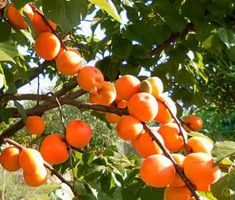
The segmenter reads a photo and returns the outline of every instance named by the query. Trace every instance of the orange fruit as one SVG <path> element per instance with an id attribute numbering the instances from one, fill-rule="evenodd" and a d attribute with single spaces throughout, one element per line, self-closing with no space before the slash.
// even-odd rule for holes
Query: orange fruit
<path id="1" fill-rule="evenodd" d="M 206 184 L 208 185 L 204 184 L 206 185 L 194 185 L 196 186 L 196 190 L 199 191 L 206 192 L 210 191 L 210 188 L 211 184 Z"/>
<path id="2" fill-rule="evenodd" d="M 113 113 L 107 113 L 105 114 L 106 120 L 110 123 L 118 123 L 121 117 L 121 116 L 118 115 Z M 127 107 L 127 101 L 125 100 L 120 100 L 117 105 L 118 108 L 123 108 L 123 109 Z"/>
<path id="3" fill-rule="evenodd" d="M 185 160 L 184 161 L 184 172 L 187 177 L 193 184 L 198 185 L 202 188 L 208 187 L 208 185 L 213 183 L 218 180 L 218 179 L 221 175 L 221 172 L 218 166 L 213 167 L 214 162 L 213 158 L 209 154 L 203 153 L 199 152 L 201 153 L 192 153 L 186 156 Z"/>
<path id="4" fill-rule="evenodd" d="M 27 132 L 30 132 L 28 133 L 36 135 L 40 135 L 44 132 L 45 128 L 45 122 L 43 118 L 39 116 L 30 116 L 26 118 L 26 120 L 25 124 Z"/>
<path id="5" fill-rule="evenodd" d="M 25 182 L 28 186 L 35 187 L 42 185 L 46 181 L 47 177 L 47 169 L 43 166 L 39 168 L 38 167 L 37 171 L 36 171 L 32 173 L 28 173 L 25 171 L 23 171 L 23 177 Z"/>
<path id="6" fill-rule="evenodd" d="M 155 119 L 153 120 L 155 121 L 162 124 L 166 123 L 174 121 L 173 120 L 173 119 L 170 112 L 167 107 L 168 106 L 172 112 L 175 117 L 177 113 L 177 111 L 176 106 L 172 99 L 169 97 L 162 95 L 161 97 L 157 97 L 160 99 L 157 99 L 158 106 L 158 110 L 159 110 L 157 115 Z M 167 106 L 163 103 L 164 101 L 167 105 Z"/>
<path id="7" fill-rule="evenodd" d="M 117 123 L 116 130 L 117 135 L 124 140 L 129 141 L 131 141 L 138 137 L 138 136 L 144 129 L 143 130 L 143 125 L 139 120 L 132 116 L 128 115 L 123 115 L 125 116 L 121 116 L 121 118 L 119 122 Z"/>
<path id="8" fill-rule="evenodd" d="M 196 153 L 197 152 L 203 152 L 209 154 L 211 153 L 211 149 L 212 150 L 214 145 L 213 144 L 211 140 L 210 142 L 210 140 L 203 137 L 195 136 L 193 137 L 192 137 L 187 141 L 187 145 L 191 148 L 192 152 Z"/>
<path id="9" fill-rule="evenodd" d="M 78 56 L 82 57 L 81 56 L 80 52 L 76 49 L 71 47 L 66 47 L 66 50 L 65 48 L 61 46 L 60 50 L 55 59 L 56 60 L 66 51 L 70 51 L 75 52 Z"/>
<path id="10" fill-rule="evenodd" d="M 141 178 L 147 185 L 159 188 L 164 187 L 171 183 L 173 180 L 175 176 L 175 169 L 171 161 L 166 157 L 162 155 L 156 154 L 157 155 L 152 155 L 146 158 L 143 162 L 140 168 L 140 176 Z"/>
<path id="11" fill-rule="evenodd" d="M 62 74 L 66 76 L 72 76 L 78 73 L 79 69 L 80 69 L 82 64 L 83 64 L 81 56 L 80 56 L 76 53 L 73 51 L 69 50 L 67 51 L 63 51 L 58 57 L 56 60 L 56 66 L 58 71 Z"/>
<path id="12" fill-rule="evenodd" d="M 117 94 L 117 95 L 120 99 L 129 100 L 131 96 L 132 96 L 140 91 L 140 83 L 139 79 L 134 76 L 130 75 L 126 75 L 121 77 L 116 81 L 115 86 Z"/>
<path id="13" fill-rule="evenodd" d="M 90 103 L 93 103 L 103 105 L 109 105 L 115 100 L 116 96 L 116 91 L 114 85 L 112 83 L 104 81 L 102 86 L 96 92 L 92 93 L 90 93 L 89 100 Z"/>
<path id="14" fill-rule="evenodd" d="M 158 145 L 147 132 L 140 134 L 136 139 L 132 141 L 132 143 L 134 147 L 138 153 L 141 157 L 146 158 L 151 155 L 158 154 L 162 154 L 162 150 L 161 149 Z M 161 143 L 163 145 L 164 145 L 164 141 L 160 134 L 156 132 L 155 131 L 155 135 Z"/>
<path id="15" fill-rule="evenodd" d="M 201 118 L 197 116 L 188 116 L 184 121 L 184 128 L 189 131 L 191 130 L 194 131 L 200 131 L 203 125 L 203 122 Z"/>
<path id="16" fill-rule="evenodd" d="M 105 117 L 108 122 L 110 123 L 114 123 L 114 124 L 119 122 L 120 118 L 120 116 L 116 114 L 112 113 L 105 113 Z"/>
<path id="17" fill-rule="evenodd" d="M 37 150 L 30 148 L 24 148 L 20 153 L 18 161 L 20 166 L 24 171 L 28 173 L 32 173 L 36 172 L 38 168 L 42 167 L 44 163 L 44 161 L 41 155 Z"/>
<path id="18" fill-rule="evenodd" d="M 158 107 L 156 99 L 151 94 L 143 92 L 135 94 L 129 99 L 128 104 L 128 109 L 129 113 L 138 119 L 143 122 L 149 122 L 153 120 L 156 116 L 158 112 Z"/>
<path id="19" fill-rule="evenodd" d="M 161 125 L 158 131 L 164 139 L 165 145 L 169 150 L 175 152 L 180 150 L 184 147 L 184 143 L 183 138 L 180 134 L 179 128 L 177 124 L 175 123 L 167 123 L 162 125 Z"/>
<path id="20" fill-rule="evenodd" d="M 10 4 L 9 5 L 6 10 L 6 15 L 9 21 L 12 25 L 13 26 L 18 29 L 27 29 L 28 26 L 24 19 L 24 18 L 20 13 L 15 7 L 12 3 Z"/>
<path id="21" fill-rule="evenodd" d="M 192 195 L 189 189 L 185 186 L 181 187 L 176 187 L 178 188 L 171 186 L 169 186 L 165 189 L 164 194 L 164 200 L 191 200 L 191 197 Z"/>
<path id="22" fill-rule="evenodd" d="M 142 92 L 147 92 L 152 94 L 153 96 L 158 97 L 163 91 L 163 84 L 160 78 L 155 76 L 156 77 L 150 77 L 143 81 L 141 83 L 140 87 Z"/>
<path id="23" fill-rule="evenodd" d="M 102 86 L 104 82 L 104 77 L 101 71 L 97 68 L 90 66 L 84 66 L 86 67 L 82 67 L 77 76 L 77 81 L 79 86 L 83 89 L 89 92 L 95 92 L 102 87 Z"/>
<path id="24" fill-rule="evenodd" d="M 17 147 L 13 146 L 9 146 L 7 147 L 1 152 L 0 159 L 0 163 L 4 169 L 5 169 L 9 171 L 16 171 L 20 169 L 20 167 L 18 161 L 19 156 L 20 152 L 20 151 Z"/>
<path id="25" fill-rule="evenodd" d="M 86 147 L 84 146 L 88 145 L 90 141 L 92 136 L 92 132 L 91 128 L 88 124 L 83 121 L 77 120 L 72 120 L 71 123 L 70 121 L 66 127 L 66 139 L 69 144 L 74 147 L 79 148 Z"/>
<path id="26" fill-rule="evenodd" d="M 37 55 L 46 60 L 52 60 L 56 57 L 60 50 L 61 45 L 59 39 L 53 33 L 49 32 L 42 32 L 36 37 L 35 42 L 35 50 Z"/>
<path id="27" fill-rule="evenodd" d="M 34 13 L 34 14 L 31 20 L 32 20 L 32 26 L 35 32 L 39 34 L 39 33 L 46 32 L 51 32 L 51 29 L 50 28 L 43 19 L 41 15 L 37 13 Z M 50 25 L 53 30 L 55 30 L 57 25 L 50 20 L 46 19 L 47 21 Z"/>
<path id="28" fill-rule="evenodd" d="M 184 155 L 180 154 L 172 154 L 173 158 L 179 167 L 183 169 L 184 166 L 183 165 L 185 157 Z M 185 185 L 184 181 L 181 178 L 177 172 L 173 181 L 170 185 L 174 187 L 181 187 Z"/>
<path id="29" fill-rule="evenodd" d="M 55 133 L 56 134 L 52 134 L 45 137 L 41 144 L 40 148 L 40 152 L 45 161 L 51 164 L 60 164 L 64 162 L 69 158 L 69 154 L 66 143 L 63 141 L 65 140 L 63 136 L 59 134 Z"/>

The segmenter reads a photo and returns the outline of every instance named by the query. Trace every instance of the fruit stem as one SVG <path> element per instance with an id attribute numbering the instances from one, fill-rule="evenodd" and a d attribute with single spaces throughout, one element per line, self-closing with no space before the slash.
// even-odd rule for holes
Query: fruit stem
<path id="1" fill-rule="evenodd" d="M 37 13 L 41 16 L 43 20 L 50 29 L 53 34 L 56 35 L 56 36 L 59 40 L 61 44 L 62 47 L 66 50 L 67 50 L 66 45 L 65 47 L 64 43 L 60 37 L 57 33 L 53 28 L 45 17 L 43 13 L 35 7 L 35 4 L 34 6 L 31 2 L 31 4 L 29 4 L 33 11 Z"/>
<path id="2" fill-rule="evenodd" d="M 164 155 L 169 159 L 170 159 L 174 166 L 176 171 L 184 182 L 191 192 L 192 194 L 195 198 L 195 200 L 200 200 L 200 198 L 196 192 L 194 185 L 191 182 L 185 175 L 182 169 L 179 167 L 170 153 L 166 148 L 158 139 L 152 130 L 144 123 L 143 124 L 144 128 L 149 134 L 155 142 L 156 142 L 163 152 Z"/>
<path id="3" fill-rule="evenodd" d="M 185 137 L 184 132 L 186 132 L 181 125 L 181 121 L 176 117 L 170 108 L 171 107 L 167 104 L 168 103 L 164 101 L 159 98 L 157 98 L 157 100 L 163 103 L 166 107 L 170 113 L 172 118 L 173 118 L 175 122 L 178 126 L 179 128 L 179 132 L 183 139 L 184 146 L 186 151 L 186 155 L 187 154 L 191 151 L 190 150 L 187 145 L 187 142 Z"/>

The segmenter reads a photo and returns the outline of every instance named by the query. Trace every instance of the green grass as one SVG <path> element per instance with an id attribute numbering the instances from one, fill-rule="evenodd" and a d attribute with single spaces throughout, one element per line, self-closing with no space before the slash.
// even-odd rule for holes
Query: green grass
<path id="1" fill-rule="evenodd" d="M 17 200 L 23 198 L 29 200 L 50 200 L 49 195 L 51 192 L 58 188 L 59 188 L 60 184 L 55 183 L 49 184 L 45 184 L 39 187 L 28 187 L 24 182 L 22 178 L 21 173 L 17 172 L 13 173 L 7 172 L 3 172 L 2 168 L 0 166 L 0 200 L 1 198 L 4 182 L 5 180 L 5 185 L 4 200 Z"/>

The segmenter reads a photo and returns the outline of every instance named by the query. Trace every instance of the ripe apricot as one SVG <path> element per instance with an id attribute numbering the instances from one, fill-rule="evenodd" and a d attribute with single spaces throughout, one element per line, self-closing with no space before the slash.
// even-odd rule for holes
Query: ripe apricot
<path id="1" fill-rule="evenodd" d="M 81 56 L 80 56 L 76 53 L 73 51 L 69 50 L 61 53 L 56 60 L 56 67 L 59 72 L 66 76 L 72 76 L 78 73 L 79 69 L 80 69 L 83 62 Z"/>
<path id="2" fill-rule="evenodd" d="M 146 158 L 151 155 L 158 154 L 162 154 L 162 150 L 161 149 L 155 141 L 153 141 L 152 137 L 146 132 L 141 134 L 140 134 L 136 139 L 132 141 L 132 144 L 138 153 L 141 157 Z M 160 134 L 156 132 L 155 131 L 155 135 L 161 143 L 163 145 L 164 145 L 164 141 Z"/>
<path id="3" fill-rule="evenodd" d="M 213 144 L 211 140 L 210 142 L 210 140 L 203 137 L 195 136 L 193 137 L 192 137 L 187 141 L 187 145 L 191 148 L 192 152 L 196 153 L 197 152 L 203 152 L 209 154 L 211 153 L 211 149 L 212 150 L 214 145 Z"/>
<path id="4" fill-rule="evenodd" d="M 83 89 L 89 92 L 95 92 L 102 87 L 102 86 L 104 82 L 104 77 L 101 71 L 97 68 L 90 66 L 85 66 L 83 67 L 82 67 L 77 76 L 77 81 L 79 86 Z"/>
<path id="5" fill-rule="evenodd" d="M 186 156 L 186 157 L 184 161 L 184 172 L 187 177 L 193 184 L 198 185 L 201 187 L 207 187 L 208 185 L 213 183 L 218 180 L 218 179 L 221 175 L 221 172 L 218 166 L 213 167 L 214 161 L 212 157 L 208 154 L 199 152 L 200 153 L 192 153 Z"/>
<path id="6" fill-rule="evenodd" d="M 165 145 L 169 150 L 175 152 L 180 150 L 184 147 L 184 143 L 183 138 L 180 134 L 179 128 L 177 124 L 175 123 L 167 123 L 162 125 L 161 125 L 158 131 L 164 139 Z"/>
<path id="7" fill-rule="evenodd" d="M 38 167 L 37 171 L 36 171 L 32 173 L 28 173 L 25 171 L 23 171 L 23 177 L 25 182 L 28 186 L 35 187 L 42 185 L 46 181 L 47 177 L 47 169 L 43 166 L 39 168 Z"/>
<path id="8" fill-rule="evenodd" d="M 106 120 L 110 123 L 118 123 L 121 117 L 121 116 L 118 115 L 113 113 L 106 113 L 105 118 L 106 116 Z M 123 109 L 127 107 L 127 101 L 125 100 L 120 100 L 117 105 L 118 108 L 123 108 Z"/>
<path id="9" fill-rule="evenodd" d="M 13 146 L 9 146 L 7 147 L 1 152 L 0 159 L 0 163 L 4 169 L 8 170 L 9 171 L 16 171 L 20 169 L 19 162 L 18 164 L 18 159 L 20 152 L 20 151 L 17 147 Z"/>
<path id="10" fill-rule="evenodd" d="M 105 117 L 108 122 L 110 123 L 114 123 L 115 124 L 119 122 L 120 118 L 120 116 L 116 114 L 112 113 L 105 113 Z"/>
<path id="11" fill-rule="evenodd" d="M 128 104 L 128 109 L 129 113 L 138 119 L 143 122 L 149 122 L 153 120 L 156 116 L 158 112 L 158 107 L 156 99 L 150 94 L 148 93 L 143 92 L 135 94 L 129 99 Z"/>
<path id="12" fill-rule="evenodd" d="M 39 116 L 30 116 L 26 118 L 26 120 L 25 124 L 27 132 L 28 132 L 35 135 L 40 135 L 44 132 L 45 128 L 45 122 L 43 118 Z"/>
<path id="13" fill-rule="evenodd" d="M 143 125 L 139 120 L 134 117 L 130 115 L 123 115 L 125 116 L 121 116 L 121 118 L 119 122 L 117 123 L 116 130 L 117 135 L 124 140 L 129 141 L 131 141 L 138 137 L 138 136 L 143 130 Z"/>
<path id="14" fill-rule="evenodd" d="M 56 62 L 58 58 L 66 51 L 70 51 L 75 52 L 78 56 L 82 57 L 81 56 L 80 52 L 76 49 L 71 47 L 66 47 L 66 50 L 65 48 L 61 46 L 60 50 L 56 57 L 55 56 L 55 60 Z"/>
<path id="15" fill-rule="evenodd" d="M 85 146 L 89 144 L 90 141 L 92 136 L 92 132 L 91 128 L 86 122 L 78 120 L 72 120 L 71 123 L 70 121 L 66 127 L 66 139 L 69 144 L 74 147 L 79 148 L 85 147 Z"/>
<path id="16" fill-rule="evenodd" d="M 173 180 L 175 176 L 175 169 L 171 161 L 166 157 L 162 155 L 156 154 L 157 155 L 152 155 L 146 158 L 143 162 L 140 168 L 140 176 L 143 181 L 148 185 L 159 188 L 164 187 L 171 183 Z"/>
<path id="17" fill-rule="evenodd" d="M 155 119 L 153 120 L 155 121 L 162 124 L 170 122 L 174 121 L 173 120 L 172 116 L 170 112 L 167 107 L 168 106 L 174 116 L 176 116 L 177 112 L 176 106 L 172 99 L 170 97 L 164 96 L 160 96 L 162 97 L 158 97 L 157 101 L 158 105 L 158 109 L 159 109 L 158 113 Z M 166 106 L 165 104 L 166 104 L 168 105 Z M 166 102 L 164 103 L 162 102 Z"/>
<path id="18" fill-rule="evenodd" d="M 116 91 L 114 85 L 112 83 L 104 81 L 100 89 L 99 88 L 96 92 L 90 93 L 89 100 L 90 103 L 94 103 L 102 105 L 109 105 L 115 100 L 116 96 Z"/>
<path id="19" fill-rule="evenodd" d="M 165 189 L 164 194 L 164 200 L 191 200 L 191 197 L 192 195 L 189 189 L 185 186 L 181 187 L 176 187 L 178 188 L 171 186 L 169 186 Z"/>
<path id="20" fill-rule="evenodd" d="M 181 178 L 177 172 L 173 181 L 170 185 L 174 187 L 181 187 L 185 185 L 184 181 Z M 173 158 L 179 167 L 183 169 L 183 161 L 184 163 L 185 156 L 181 154 L 172 154 Z"/>
<path id="21" fill-rule="evenodd" d="M 32 173 L 36 172 L 38 168 L 42 167 L 44 163 L 44 161 L 41 155 L 37 150 L 30 148 L 23 148 L 19 156 L 19 160 L 18 161 L 20 166 L 24 171 L 28 173 Z"/>
<path id="22" fill-rule="evenodd" d="M 12 3 L 10 4 L 9 5 L 6 10 L 6 15 L 9 21 L 12 25 L 13 26 L 16 28 L 21 29 L 27 29 L 28 26 L 23 17 L 20 13 L 15 7 Z"/>
<path id="23" fill-rule="evenodd" d="M 153 95 L 153 96 L 158 97 L 163 91 L 163 84 L 160 78 L 155 76 L 156 77 L 150 77 L 143 81 L 141 83 L 140 87 L 142 92 L 147 92 L 147 91 Z"/>
<path id="24" fill-rule="evenodd" d="M 201 118 L 197 116 L 188 116 L 184 121 L 184 128 L 189 131 L 191 130 L 194 131 L 200 131 L 203 125 L 203 122 Z"/>
<path id="25" fill-rule="evenodd" d="M 37 55 L 46 60 L 52 60 L 56 57 L 60 50 L 61 45 L 59 40 L 57 37 L 57 36 L 50 32 L 42 32 L 36 37 L 35 42 L 35 50 Z"/>
<path id="26" fill-rule="evenodd" d="M 33 17 L 32 18 L 32 26 L 35 32 L 39 34 L 39 33 L 46 32 L 51 32 L 51 29 L 50 28 L 43 19 L 41 15 L 38 13 L 34 13 Z M 53 30 L 55 30 L 57 25 L 50 20 L 46 19 L 47 21 L 50 25 Z"/>
<path id="27" fill-rule="evenodd" d="M 139 79 L 134 76 L 130 75 L 125 75 L 121 77 L 116 81 L 115 86 L 117 94 L 117 95 L 120 99 L 129 100 L 131 96 L 132 96 L 140 91 L 140 83 Z"/>
<path id="28" fill-rule="evenodd" d="M 69 153 L 67 147 L 67 146 L 62 135 L 55 133 L 56 134 L 52 134 L 45 137 L 41 144 L 40 149 L 41 154 L 45 161 L 52 164 L 59 164 L 65 162 L 69 157 Z"/>

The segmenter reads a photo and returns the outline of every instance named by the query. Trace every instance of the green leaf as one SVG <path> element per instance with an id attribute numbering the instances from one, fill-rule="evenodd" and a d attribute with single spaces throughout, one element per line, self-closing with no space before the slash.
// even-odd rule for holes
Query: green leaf
<path id="1" fill-rule="evenodd" d="M 120 23 L 122 23 L 122 19 L 120 15 L 119 15 L 115 6 L 111 0 L 87 0 L 90 1 L 92 3 L 96 5 L 107 12 L 111 17 Z"/>
<path id="2" fill-rule="evenodd" d="M 10 36 L 11 32 L 11 28 L 10 24 L 2 22 L 1 24 L 0 22 L 0 31 L 1 29 L 0 34 L 0 42 L 3 42 L 8 40 Z"/>
<path id="3" fill-rule="evenodd" d="M 229 58 L 230 59 L 235 62 L 235 47 L 231 47 L 231 48 L 225 50 L 225 52 Z"/>
<path id="4" fill-rule="evenodd" d="M 4 42 L 0 43 L 0 62 L 3 61 L 10 61 L 14 63 L 15 63 L 14 59 L 13 59 L 17 54 L 18 53 L 16 47 L 16 46 L 9 42 L 5 42 L 3 43 Z"/>
<path id="5" fill-rule="evenodd" d="M 235 154 L 235 142 L 231 141 L 225 141 L 221 142 L 216 142 L 212 151 L 212 155 L 216 158 L 217 163 L 221 161 L 223 159 L 227 157 Z"/>
<path id="6" fill-rule="evenodd" d="M 25 121 L 25 120 L 27 116 L 27 114 L 24 108 L 19 102 L 15 101 L 14 100 L 14 104 L 18 110 L 20 114 L 24 121 Z"/>
<path id="7" fill-rule="evenodd" d="M 92 171 L 88 173 L 84 176 L 84 179 L 89 182 L 97 181 L 98 179 L 102 174 L 102 170 L 99 169 L 101 168 L 97 168 Z"/>
<path id="8" fill-rule="evenodd" d="M 81 17 L 85 15 L 87 11 L 87 1 L 85 0 L 71 0 L 67 1 L 63 0 L 55 0 L 57 1 L 51 0 L 42 0 L 43 11 L 46 16 L 53 21 L 61 26 L 65 33 L 66 32 L 70 30 L 76 26 L 80 24 Z"/>
<path id="9" fill-rule="evenodd" d="M 225 198 L 224 195 L 224 191 L 226 190 L 226 186 L 228 177 L 228 175 L 226 175 L 224 176 L 217 181 L 216 183 L 212 184 L 211 189 L 212 194 L 219 200 L 221 199 L 222 200 L 222 199 L 225 200 L 229 200 L 229 198 Z"/>
<path id="10" fill-rule="evenodd" d="M 123 37 L 118 37 L 116 34 L 113 38 L 112 42 L 112 46 L 113 56 L 118 58 L 121 59 L 126 59 L 131 53 L 133 47 L 131 41 L 130 41 L 127 39 L 121 38 Z"/>
<path id="11" fill-rule="evenodd" d="M 229 177 L 228 184 L 228 188 L 234 191 L 235 191 L 235 169 L 234 169 L 230 172 Z"/>
<path id="12" fill-rule="evenodd" d="M 117 79 L 119 74 L 119 68 L 120 64 L 119 62 L 115 60 L 110 57 L 106 57 L 102 60 L 101 60 L 96 63 L 96 67 L 100 69 L 104 75 L 106 80 L 111 81 L 113 81 Z"/>
<path id="13" fill-rule="evenodd" d="M 219 28 L 218 31 L 218 35 L 221 41 L 224 42 L 225 45 L 229 48 L 233 46 L 235 46 L 235 34 L 232 30 L 221 28 Z"/>
<path id="14" fill-rule="evenodd" d="M 0 90 L 4 85 L 4 81 L 5 79 L 3 75 L 1 73 L 0 76 Z"/>
<path id="15" fill-rule="evenodd" d="M 126 65 L 121 65 L 119 68 L 120 73 L 121 75 L 125 75 L 130 74 L 136 76 L 138 75 L 141 69 L 141 67 L 139 66 L 135 66 L 128 64 L 124 64 Z"/>
<path id="16" fill-rule="evenodd" d="M 141 200 L 149 200 L 164 199 L 164 189 L 155 188 L 148 186 L 147 186 L 143 188 L 140 193 Z"/>
<path id="17" fill-rule="evenodd" d="M 29 2 L 32 2 L 32 0 L 13 0 L 14 6 L 18 9 L 22 8 L 23 6 Z"/>

